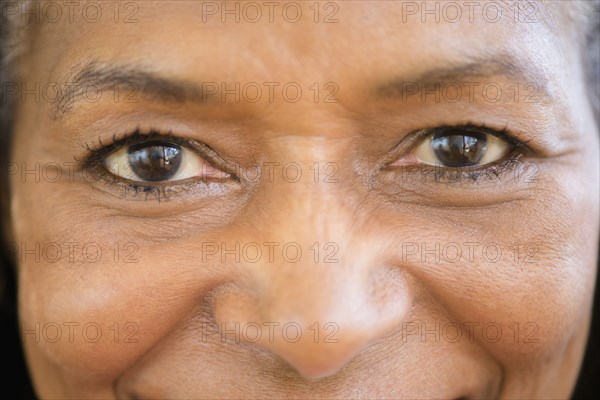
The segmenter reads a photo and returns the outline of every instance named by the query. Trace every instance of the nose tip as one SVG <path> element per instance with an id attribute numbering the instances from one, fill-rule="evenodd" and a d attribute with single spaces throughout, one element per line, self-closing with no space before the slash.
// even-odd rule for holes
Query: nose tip
<path id="1" fill-rule="evenodd" d="M 366 286 L 365 279 L 347 276 L 335 282 L 327 279 L 308 280 L 283 288 L 272 284 L 266 292 L 245 297 L 240 293 L 231 293 L 227 296 L 222 296 L 213 311 L 218 324 L 230 327 L 237 326 L 239 339 L 268 351 L 284 361 L 305 379 L 316 380 L 337 374 L 359 354 L 369 348 L 372 343 L 398 330 L 412 307 L 412 289 L 405 279 L 390 279 L 378 280 Z"/>
<path id="2" fill-rule="evenodd" d="M 310 325 L 293 322 L 283 323 L 279 332 L 275 330 L 272 340 L 262 340 L 260 345 L 283 360 L 304 378 L 311 380 L 321 379 L 338 373 L 362 350 L 367 347 L 372 338 L 364 327 L 359 327 L 346 323 L 330 322 L 314 322 Z"/>

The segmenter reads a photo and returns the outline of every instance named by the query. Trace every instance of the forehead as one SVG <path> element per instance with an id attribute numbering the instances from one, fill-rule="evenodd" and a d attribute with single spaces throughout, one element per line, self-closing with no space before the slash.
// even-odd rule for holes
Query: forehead
<path id="1" fill-rule="evenodd" d="M 120 64 L 136 62 L 187 78 L 216 73 L 221 80 L 246 74 L 249 78 L 276 74 L 278 79 L 297 79 L 308 72 L 333 75 L 340 79 L 346 74 L 361 74 L 364 80 L 372 76 L 397 74 L 444 62 L 502 55 L 533 61 L 540 56 L 540 48 L 556 47 L 557 34 L 563 18 L 560 4 L 543 2 L 483 1 L 466 2 L 438 1 L 431 2 L 391 1 L 300 2 L 288 1 L 259 2 L 165 1 L 132 1 L 128 2 L 49 2 L 36 5 L 34 11 L 42 22 L 38 50 L 49 54 L 47 66 L 51 71 L 67 68 L 76 61 L 92 56 Z"/>
<path id="2" fill-rule="evenodd" d="M 220 94 L 224 94 L 223 84 L 256 82 L 262 89 L 261 101 L 255 105 L 244 101 L 227 109 L 222 104 L 215 108 L 197 107 L 192 103 L 180 113 L 182 117 L 219 116 L 260 116 L 272 130 L 285 132 L 293 125 L 298 132 L 313 132 L 315 122 L 330 123 L 332 115 L 354 118 L 355 123 L 365 114 L 386 112 L 390 115 L 419 113 L 424 118 L 426 113 L 444 119 L 460 111 L 464 119 L 475 112 L 473 103 L 464 109 L 457 105 L 407 104 L 382 100 L 376 89 L 397 82 L 440 82 L 474 80 L 480 85 L 498 79 L 505 88 L 523 87 L 532 82 L 554 103 L 550 106 L 539 104 L 544 121 L 575 110 L 582 100 L 577 91 L 566 90 L 575 83 L 580 86 L 578 74 L 565 75 L 563 71 L 574 69 L 572 60 L 579 59 L 577 46 L 569 45 L 573 24 L 569 23 L 561 2 L 518 2 L 498 0 L 465 2 L 363 1 L 308 2 L 292 1 L 252 2 L 175 1 L 81 2 L 37 2 L 37 9 L 17 10 L 39 20 L 29 67 L 33 71 L 29 79 L 71 84 L 89 64 L 107 66 L 110 71 L 140 71 L 172 81 L 182 82 L 183 88 L 200 87 L 206 82 L 220 82 Z M 271 84 L 281 91 L 288 82 L 298 83 L 304 95 L 300 103 L 284 101 L 280 94 L 272 105 L 266 97 Z M 489 107 L 488 118 L 506 126 L 505 114 L 512 112 L 529 119 L 525 108 L 506 107 L 501 116 L 495 103 L 480 103 L 478 112 Z M 320 101 L 331 93 L 336 90 L 334 106 Z M 104 109 L 97 104 L 79 103 L 92 108 L 96 117 Z M 119 102 L 119 110 L 125 112 L 128 105 Z M 330 131 L 347 131 L 337 126 Z M 317 95 L 319 102 L 310 101 Z M 517 74 L 507 76 L 506 71 Z"/>

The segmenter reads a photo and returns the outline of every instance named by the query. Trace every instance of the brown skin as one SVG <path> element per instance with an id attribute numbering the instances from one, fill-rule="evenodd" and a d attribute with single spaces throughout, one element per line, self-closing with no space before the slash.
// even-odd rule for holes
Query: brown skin
<path id="1" fill-rule="evenodd" d="M 341 2 L 336 24 L 315 23 L 305 6 L 305 19 L 292 25 L 276 15 L 275 23 L 221 23 L 217 16 L 201 22 L 201 2 L 141 2 L 136 24 L 115 23 L 109 18 L 93 25 L 82 20 L 41 25 L 35 36 L 33 51 L 25 58 L 27 83 L 64 80 L 92 59 L 107 65 L 128 65 L 168 79 L 189 82 L 298 82 L 305 95 L 294 104 L 276 94 L 275 101 L 209 103 L 163 101 L 136 92 L 137 104 L 112 101 L 112 91 L 96 103 L 76 101 L 69 111 L 54 118 L 52 102 L 18 102 L 12 162 L 21 164 L 69 163 L 87 156 L 83 145 L 151 128 L 208 144 L 237 171 L 265 162 L 300 163 L 304 175 L 297 183 L 286 182 L 278 168 L 272 180 L 266 172 L 259 180 L 225 180 L 173 191 L 166 202 L 125 194 L 118 186 L 84 179 L 36 182 L 13 175 L 11 207 L 14 237 L 17 243 L 98 243 L 104 251 L 100 262 L 36 262 L 30 257 L 19 265 L 19 319 L 29 328 L 54 321 L 63 327 L 63 338 L 54 343 L 25 334 L 24 344 L 35 387 L 40 397 L 305 398 L 456 398 L 460 397 L 565 398 L 572 391 L 583 355 L 590 317 L 598 242 L 599 168 L 598 132 L 585 93 L 575 26 L 561 19 L 558 4 L 540 4 L 542 15 L 553 15 L 553 25 L 516 23 L 508 17 L 495 24 L 477 18 L 474 23 L 421 23 L 416 17 L 402 24 L 399 3 Z M 385 165 L 417 165 L 406 138 L 419 129 L 468 123 L 510 129 L 517 140 L 528 143 L 520 165 L 536 165 L 536 182 L 525 181 L 508 172 L 493 180 L 438 183 L 403 170 L 408 179 L 397 179 L 398 170 Z M 514 77 L 488 66 L 475 75 L 449 81 L 498 82 L 504 90 L 515 83 L 537 82 L 552 97 L 532 103 L 511 101 L 489 102 L 476 93 L 474 101 L 404 101 L 376 90 L 390 81 L 412 81 L 427 71 L 460 64 L 481 64 L 484 57 L 516 65 L 523 71 Z M 506 250 L 500 262 L 487 261 L 480 253 L 453 263 L 402 257 L 401 246 L 405 243 L 499 243 Z M 288 262 L 276 251 L 273 263 L 264 254 L 257 263 L 214 256 L 202 260 L 202 242 L 228 243 L 297 242 L 304 251 L 300 262 Z M 459 340 L 405 334 L 408 322 L 434 324 L 495 323 L 502 327 L 502 337 L 493 344 L 476 327 L 473 341 Z M 264 327 L 262 340 L 222 341 L 219 333 L 203 337 L 207 320 L 218 324 L 279 323 L 272 344 Z M 315 102 L 309 85 L 334 81 L 339 87 L 335 103 Z M 538 244 L 537 261 L 516 260 L 507 248 L 516 242 Z M 110 245 L 136 243 L 138 263 L 115 262 Z M 335 183 L 314 182 L 314 162 L 332 162 L 338 167 Z M 309 245 L 337 243 L 336 263 L 315 262 Z M 299 342 L 281 340 L 281 326 L 293 320 L 304 330 Z M 97 344 L 82 340 L 82 325 L 97 322 L 104 331 Z M 124 343 L 126 322 L 135 323 L 137 343 Z M 337 325 L 336 343 L 325 342 L 327 321 Z M 65 322 L 79 322 L 71 344 Z M 513 324 L 531 324 L 515 341 Z M 309 327 L 316 321 L 321 328 L 318 342 Z M 114 344 L 113 324 L 119 323 L 120 339 Z M 535 326 L 534 341 L 523 340 Z"/>

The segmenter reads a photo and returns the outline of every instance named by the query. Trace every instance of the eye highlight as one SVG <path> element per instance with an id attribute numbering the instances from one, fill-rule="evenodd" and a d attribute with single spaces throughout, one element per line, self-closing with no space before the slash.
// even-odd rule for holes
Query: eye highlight
<path id="1" fill-rule="evenodd" d="M 502 132 L 496 132 L 486 128 L 477 128 L 476 127 L 455 127 L 437 128 L 429 131 L 427 135 L 412 153 L 417 160 L 426 164 L 452 168 L 461 168 L 488 165 L 500 161 L 514 148 L 512 144 L 498 136 Z"/>

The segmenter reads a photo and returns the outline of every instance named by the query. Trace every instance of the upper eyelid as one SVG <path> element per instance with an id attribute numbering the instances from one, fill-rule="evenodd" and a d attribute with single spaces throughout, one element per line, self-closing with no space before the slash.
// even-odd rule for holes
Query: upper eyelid
<path id="1" fill-rule="evenodd" d="M 140 143 L 147 141 L 159 140 L 175 142 L 177 144 L 185 146 L 187 142 L 186 140 L 172 135 L 170 131 L 165 133 L 158 131 L 152 131 L 147 133 L 143 133 L 138 130 L 135 130 L 117 139 L 117 134 L 113 134 L 111 142 L 107 143 L 103 143 L 101 138 L 98 138 L 91 146 L 88 142 L 84 146 L 91 156 L 96 153 L 100 153 L 107 154 L 124 146 Z"/>
<path id="2" fill-rule="evenodd" d="M 442 126 L 434 128 L 429 128 L 423 129 L 421 139 L 424 139 L 433 135 L 438 131 L 454 129 L 455 130 L 463 130 L 466 132 L 473 131 L 479 133 L 485 133 L 496 137 L 515 147 L 520 146 L 527 146 L 513 136 L 507 126 L 501 129 L 491 128 L 484 125 L 474 125 L 468 124 L 470 125 Z M 419 143 L 418 137 L 415 144 L 414 142 L 415 148 Z"/>
<path id="3" fill-rule="evenodd" d="M 92 164 L 98 164 L 107 156 L 115 151 L 127 146 L 148 142 L 156 141 L 171 142 L 190 150 L 196 150 L 202 158 L 206 158 L 210 162 L 207 155 L 203 152 L 198 150 L 192 141 L 173 135 L 170 131 L 166 133 L 162 133 L 154 130 L 148 133 L 141 133 L 139 129 L 120 138 L 117 138 L 115 133 L 111 142 L 107 144 L 103 143 L 99 137 L 93 147 L 88 144 L 85 145 L 88 155 L 85 160 L 85 164 L 88 166 Z"/>

